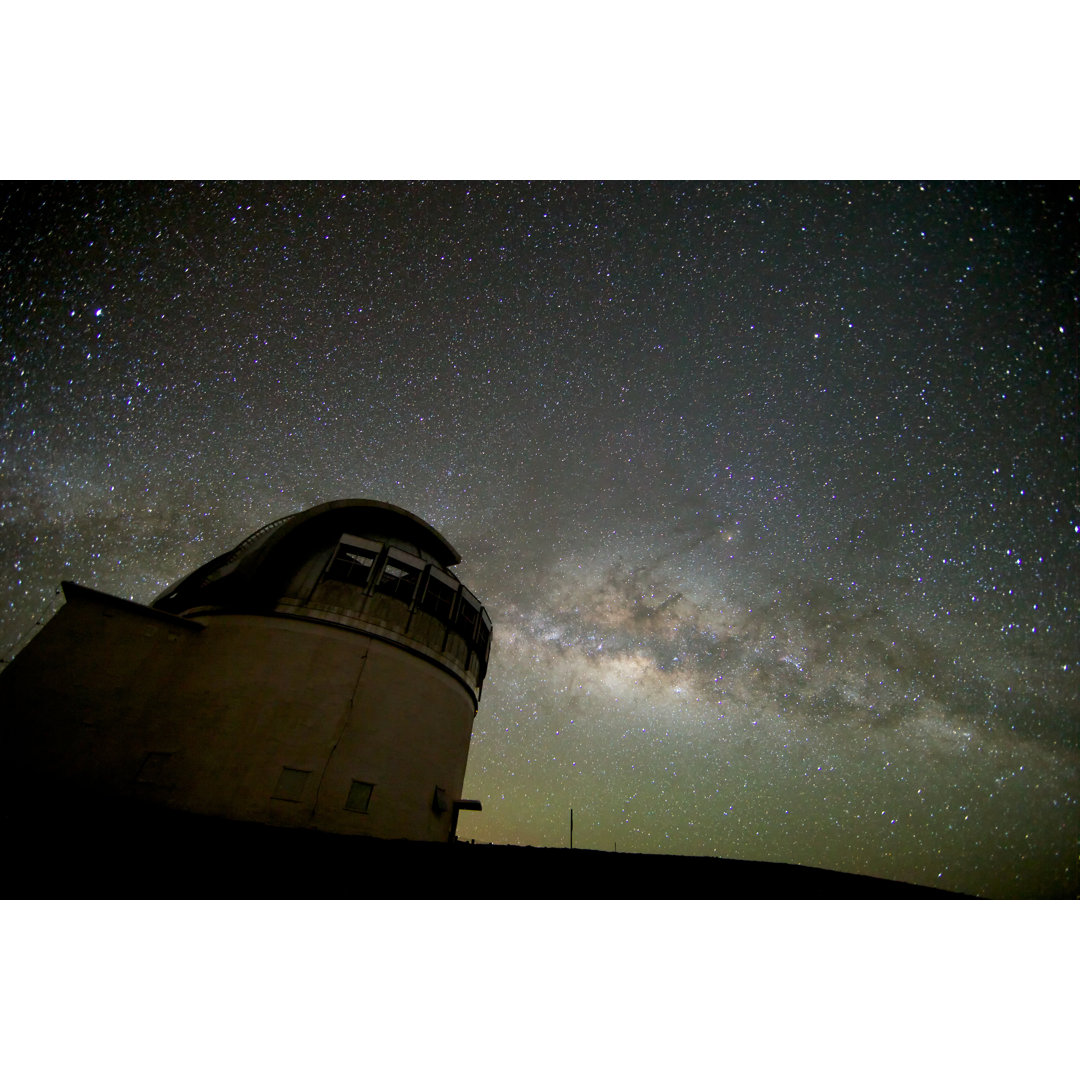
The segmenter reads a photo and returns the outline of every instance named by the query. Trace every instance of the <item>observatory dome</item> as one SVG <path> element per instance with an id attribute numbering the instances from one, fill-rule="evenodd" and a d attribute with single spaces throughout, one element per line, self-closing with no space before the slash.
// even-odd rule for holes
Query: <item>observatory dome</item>
<path id="1" fill-rule="evenodd" d="M 492 623 L 479 601 L 449 570 L 461 560 L 459 554 L 439 532 L 418 517 L 392 504 L 371 500 L 342 500 L 323 504 L 264 525 L 231 550 L 205 564 L 165 592 L 152 606 L 159 611 L 202 620 L 213 615 L 270 614 L 348 627 L 395 643 L 442 666 L 464 683 L 478 698 L 488 664 Z"/>

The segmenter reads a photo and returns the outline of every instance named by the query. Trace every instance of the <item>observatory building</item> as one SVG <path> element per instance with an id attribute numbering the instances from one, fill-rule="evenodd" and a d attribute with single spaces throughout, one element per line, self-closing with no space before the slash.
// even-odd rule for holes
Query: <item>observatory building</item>
<path id="1" fill-rule="evenodd" d="M 277 826 L 396 839 L 447 840 L 454 836 L 459 809 L 480 809 L 480 804 L 461 797 L 471 732 L 488 662 L 493 627 L 479 600 L 450 572 L 460 557 L 446 539 L 418 517 L 385 502 L 350 500 L 327 503 L 266 525 L 171 588 L 148 607 L 64 582 L 65 604 L 0 676 L 0 725 L 7 768 L 26 778 L 29 799 L 67 805 L 78 816 L 80 798 L 142 800 L 175 810 Z"/>
<path id="2" fill-rule="evenodd" d="M 180 581 L 148 607 L 64 581 L 65 604 L 0 674 L 0 751 L 5 768 L 0 829 L 15 894 L 38 895 L 508 895 L 540 888 L 573 895 L 635 896 L 646 881 L 679 895 L 872 897 L 951 894 L 813 868 L 708 858 L 439 842 L 454 839 L 459 811 L 481 805 L 462 796 L 471 732 L 487 667 L 493 626 L 478 599 L 451 573 L 460 556 L 435 528 L 387 502 L 352 500 L 327 503 L 269 524 Z"/>

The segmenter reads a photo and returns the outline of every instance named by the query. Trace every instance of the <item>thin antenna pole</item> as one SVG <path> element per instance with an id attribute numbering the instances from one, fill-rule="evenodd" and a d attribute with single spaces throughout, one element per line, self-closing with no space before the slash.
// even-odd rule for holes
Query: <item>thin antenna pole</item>
<path id="1" fill-rule="evenodd" d="M 571 806 L 570 811 L 570 849 L 573 850 L 573 810 Z"/>

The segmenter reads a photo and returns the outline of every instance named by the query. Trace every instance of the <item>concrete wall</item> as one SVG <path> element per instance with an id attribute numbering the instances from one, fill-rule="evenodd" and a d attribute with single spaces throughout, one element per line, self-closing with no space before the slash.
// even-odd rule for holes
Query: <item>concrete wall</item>
<path id="1" fill-rule="evenodd" d="M 180 809 L 242 820 L 388 838 L 444 840 L 449 836 L 453 800 L 460 798 L 476 704 L 464 686 L 436 664 L 360 631 L 272 615 L 212 615 L 184 620 L 87 590 L 68 588 L 68 602 L 0 676 L 0 737 L 7 769 L 25 781 L 28 798 L 78 809 L 79 793 L 138 798 Z M 374 785 L 366 813 L 345 809 L 353 781 Z M 436 787 L 442 790 L 443 813 L 432 810 Z"/>

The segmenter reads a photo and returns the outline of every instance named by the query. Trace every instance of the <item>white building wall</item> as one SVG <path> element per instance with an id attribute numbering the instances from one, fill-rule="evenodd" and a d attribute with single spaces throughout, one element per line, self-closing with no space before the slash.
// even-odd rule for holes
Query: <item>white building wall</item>
<path id="1" fill-rule="evenodd" d="M 272 824 L 396 838 L 447 840 L 454 800 L 460 798 L 475 708 L 474 698 L 457 679 L 435 663 L 357 630 L 272 615 L 208 615 L 187 621 L 83 589 L 69 590 L 69 601 L 0 677 L 0 720 L 6 761 L 40 782 L 30 786 L 44 800 L 68 799 L 77 814 L 79 791 L 144 799 L 184 810 Z M 374 785 L 366 813 L 345 808 L 353 781 Z M 445 792 L 445 812 L 431 810 L 436 786 Z"/>

